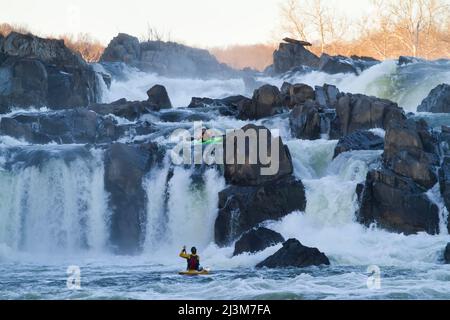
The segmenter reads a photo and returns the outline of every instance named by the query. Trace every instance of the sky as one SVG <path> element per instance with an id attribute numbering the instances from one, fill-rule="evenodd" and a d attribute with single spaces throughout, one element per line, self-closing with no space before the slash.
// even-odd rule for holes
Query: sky
<path id="1" fill-rule="evenodd" d="M 0 23 L 4 22 L 23 25 L 35 33 L 42 35 L 52 35 L 88 33 L 104 44 L 108 44 L 111 39 L 121 31 L 139 37 L 144 36 L 149 25 L 174 41 L 180 41 L 189 45 L 204 47 L 225 46 L 235 44 L 246 44 L 263 43 L 273 40 L 280 22 L 279 17 L 279 3 L 285 0 L 100 0 L 0 0 Z M 337 10 L 345 11 L 349 15 L 359 19 L 368 9 L 370 0 L 323 0 L 333 3 Z"/>

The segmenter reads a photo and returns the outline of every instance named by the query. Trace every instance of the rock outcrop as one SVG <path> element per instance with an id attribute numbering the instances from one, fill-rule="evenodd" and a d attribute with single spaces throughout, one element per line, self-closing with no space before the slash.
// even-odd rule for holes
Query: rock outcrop
<path id="1" fill-rule="evenodd" d="M 449 242 L 446 246 L 445 251 L 444 249 L 444 254 L 443 259 L 444 257 L 444 261 L 446 264 L 450 264 L 450 244 Z"/>
<path id="2" fill-rule="evenodd" d="M 107 63 L 122 62 L 147 72 L 155 72 L 161 75 L 166 76 L 186 77 L 195 78 L 228 78 L 238 75 L 237 71 L 226 65 L 218 62 L 217 59 L 206 50 L 195 48 L 172 42 L 156 41 L 148 41 L 139 43 L 138 39 L 132 36 L 121 33 L 110 42 L 101 58 L 101 63 Z"/>
<path id="3" fill-rule="evenodd" d="M 155 85 L 147 91 L 148 98 L 148 102 L 159 110 L 162 109 L 168 109 L 172 108 L 172 104 L 170 100 L 169 96 L 165 87 L 161 85 Z"/>
<path id="4" fill-rule="evenodd" d="M 79 56 L 65 46 L 63 40 L 44 39 L 29 34 L 25 35 L 13 32 L 4 39 L 0 52 L 3 56 L 0 66 L 0 112 L 7 112 L 11 106 L 26 108 L 32 106 L 46 106 L 52 109 L 59 109 L 85 106 L 98 101 L 100 94 L 100 89 L 96 72 Z"/>
<path id="5" fill-rule="evenodd" d="M 437 181 L 436 171 L 439 164 L 437 141 L 430 132 L 425 122 L 410 119 L 392 125 L 386 132 L 383 160 L 383 168 L 370 171 L 367 176 L 361 199 L 361 205 L 358 215 L 358 220 L 364 224 L 369 225 L 375 222 L 378 226 L 391 231 L 412 234 L 419 232 L 426 232 L 432 234 L 439 232 L 439 210 L 437 206 L 427 195 L 427 191 L 435 185 Z"/>
<path id="6" fill-rule="evenodd" d="M 275 73 L 278 74 L 286 72 L 295 67 L 300 66 L 306 66 L 314 69 L 318 68 L 319 64 L 319 58 L 314 54 L 306 49 L 303 44 L 297 43 L 280 43 L 279 49 L 274 52 L 273 57 L 274 65 L 273 63 Z"/>
<path id="7" fill-rule="evenodd" d="M 291 112 L 289 118 L 289 122 L 292 136 L 293 136 L 299 139 L 310 140 L 316 140 L 321 138 L 322 129 L 321 125 L 322 119 L 322 114 L 320 106 L 318 106 L 315 102 L 310 101 L 303 104 L 296 106 Z"/>
<path id="8" fill-rule="evenodd" d="M 345 152 L 357 150 L 384 150 L 384 139 L 381 137 L 369 131 L 362 131 L 358 130 L 340 139 L 336 146 L 334 154 L 334 158 L 340 154 Z"/>
<path id="9" fill-rule="evenodd" d="M 325 254 L 321 252 L 316 248 L 311 248 L 304 246 L 296 239 L 290 239 L 284 243 L 282 248 L 274 254 L 255 266 L 258 268 L 287 268 L 292 267 L 303 268 L 313 266 L 330 265 L 330 261 Z"/>
<path id="10" fill-rule="evenodd" d="M 215 242 L 222 247 L 228 245 L 245 233 L 261 223 L 268 220 L 277 220 L 294 211 L 304 211 L 306 206 L 306 201 L 304 187 L 301 181 L 297 181 L 292 177 L 256 186 L 231 186 L 227 188 L 219 193 L 219 212 L 215 224 Z"/>
<path id="11" fill-rule="evenodd" d="M 255 120 L 271 116 L 275 114 L 282 106 L 282 101 L 283 101 L 280 90 L 276 87 L 271 85 L 265 85 L 254 91 L 254 93 L 251 101 L 243 101 L 238 107 L 238 118 L 244 120 Z"/>
<path id="12" fill-rule="evenodd" d="M 432 89 L 428 96 L 424 99 L 417 109 L 418 112 L 446 113 L 450 113 L 450 84 L 442 84 Z"/>
<path id="13" fill-rule="evenodd" d="M 235 247 L 233 255 L 234 256 L 244 253 L 255 253 L 277 244 L 285 241 L 283 237 L 278 233 L 272 230 L 262 227 L 259 228 L 250 230 L 250 231 L 243 234 L 241 238 L 235 243 Z"/>
<path id="14" fill-rule="evenodd" d="M 142 181 L 143 177 L 155 163 L 161 159 L 162 155 L 156 144 L 127 145 L 119 143 L 114 143 L 106 150 L 105 157 L 105 173 L 104 177 L 105 189 L 110 193 L 109 202 L 109 206 L 112 212 L 111 219 L 111 242 L 115 247 L 116 252 L 121 253 L 137 253 L 141 247 L 145 229 L 147 196 L 143 188 Z"/>
<path id="15" fill-rule="evenodd" d="M 226 135 L 224 141 L 224 176 L 227 183 L 242 186 L 256 186 L 264 183 L 278 180 L 290 176 L 293 172 L 292 160 L 289 150 L 283 143 L 280 137 L 273 137 L 267 128 L 251 124 L 243 127 L 242 129 Z M 270 166 L 275 171 L 264 173 Z M 252 140 L 246 140 L 246 137 L 252 137 Z M 243 163 L 239 161 L 240 157 L 244 159 Z M 233 146 L 231 151 L 227 146 Z M 265 159 L 266 155 L 270 155 L 268 159 Z M 253 143 L 254 149 L 252 146 L 249 142 Z"/>

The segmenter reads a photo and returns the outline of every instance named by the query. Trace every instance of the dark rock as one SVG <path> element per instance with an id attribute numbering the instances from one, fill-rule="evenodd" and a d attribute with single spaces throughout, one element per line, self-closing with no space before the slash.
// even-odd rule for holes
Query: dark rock
<path id="1" fill-rule="evenodd" d="M 292 107 L 296 105 L 304 104 L 306 101 L 315 99 L 315 93 L 313 88 L 305 84 L 294 84 L 289 87 L 289 93 L 290 101 L 289 106 Z"/>
<path id="2" fill-rule="evenodd" d="M 324 84 L 322 87 L 318 86 L 315 87 L 315 100 L 321 107 L 326 108 L 335 108 L 339 98 L 340 98 L 341 94 L 338 89 L 334 85 Z"/>
<path id="3" fill-rule="evenodd" d="M 273 138 L 269 130 L 266 127 L 250 124 L 243 127 L 241 131 L 233 132 L 236 134 L 226 134 L 224 141 L 224 176 L 227 183 L 242 186 L 253 186 L 268 182 L 274 181 L 291 175 L 293 171 L 292 161 L 290 153 L 288 149 L 283 143 L 280 137 Z M 260 157 L 260 145 L 267 146 L 267 155 L 271 156 L 269 163 Z M 254 136 L 256 139 L 252 142 L 257 143 L 255 150 L 258 150 L 256 155 L 251 153 L 253 149 L 246 136 Z M 237 141 L 242 141 L 245 151 L 244 158 L 244 163 L 239 161 L 240 152 L 244 152 L 240 147 L 240 143 Z M 274 170 L 278 167 L 277 173 L 269 174 L 264 173 L 271 165 Z M 274 147 L 278 147 L 278 158 L 275 158 Z M 233 146 L 234 152 L 230 152 L 228 144 Z M 264 142 L 260 139 L 266 139 Z"/>
<path id="4" fill-rule="evenodd" d="M 108 45 L 101 57 L 100 61 L 105 62 L 123 62 L 128 64 L 135 65 L 140 60 L 141 52 L 140 44 L 138 38 L 123 33 L 119 33 L 116 37 L 114 37 Z"/>
<path id="5" fill-rule="evenodd" d="M 450 85 L 446 84 L 441 84 L 433 89 L 429 94 L 422 102 L 418 107 L 417 110 L 419 112 L 446 113 L 450 113 Z"/>
<path id="6" fill-rule="evenodd" d="M 292 136 L 299 139 L 314 140 L 321 138 L 321 117 L 320 113 L 319 108 L 315 103 L 306 103 L 302 105 L 297 105 L 291 112 L 289 118 L 290 127 Z"/>
<path id="7" fill-rule="evenodd" d="M 244 101 L 240 104 L 238 109 L 239 113 L 238 118 L 244 120 L 255 120 L 267 117 L 274 115 L 278 111 L 276 110 L 282 106 L 282 97 L 278 88 L 274 86 L 269 85 L 265 85 L 255 91 L 251 101 Z"/>
<path id="8" fill-rule="evenodd" d="M 229 107 L 237 110 L 238 106 L 243 102 L 246 101 L 250 102 L 252 100 L 242 95 L 238 95 L 234 96 L 230 96 L 222 99 L 218 99 L 194 97 L 192 98 L 188 108 L 203 108 L 212 106 L 225 107 Z"/>
<path id="9" fill-rule="evenodd" d="M 430 234 L 435 234 L 439 232 L 439 210 L 435 203 L 430 200 L 426 194 L 427 189 L 422 187 L 415 183 L 412 179 L 398 175 L 391 171 L 386 169 L 374 170 L 368 173 L 362 197 L 360 209 L 357 216 L 357 220 L 361 223 L 368 226 L 374 222 L 380 227 L 390 231 L 404 233 L 409 235 L 419 232 L 426 232 Z"/>
<path id="10" fill-rule="evenodd" d="M 127 119 L 131 121 L 134 121 L 140 118 L 142 115 L 151 113 L 153 111 L 159 110 L 159 108 L 152 104 L 146 101 L 128 101 L 125 99 L 121 99 L 114 102 L 107 104 L 96 104 L 89 106 L 89 109 L 92 110 L 101 115 L 106 115 L 110 114 Z"/>
<path id="11" fill-rule="evenodd" d="M 295 67 L 303 65 L 314 69 L 318 68 L 319 64 L 319 58 L 311 52 L 307 50 L 304 46 L 300 44 L 286 43 L 280 43 L 279 49 L 274 52 L 273 56 L 274 66 L 274 70 L 275 74 L 278 74 L 286 72 Z"/>
<path id="12" fill-rule="evenodd" d="M 159 109 L 168 109 L 172 108 L 172 105 L 165 87 L 161 85 L 156 85 L 147 91 L 148 99 L 148 101 Z"/>
<path id="13" fill-rule="evenodd" d="M 353 60 L 343 56 L 331 56 L 327 54 L 323 53 L 320 58 L 319 65 L 319 70 L 330 74 L 347 73 L 359 74 L 360 70 L 353 64 Z"/>
<path id="14" fill-rule="evenodd" d="M 242 237 L 235 243 L 235 247 L 233 255 L 234 256 L 247 252 L 248 253 L 255 253 L 277 244 L 285 241 L 283 237 L 278 233 L 272 230 L 263 227 L 259 227 L 261 228 L 254 229 L 242 235 Z"/>
<path id="15" fill-rule="evenodd" d="M 450 264 L 450 244 L 449 242 L 446 246 L 446 247 L 444 251 L 444 261 L 446 264 Z"/>
<path id="16" fill-rule="evenodd" d="M 420 59 L 419 59 L 415 57 L 407 56 L 400 56 L 398 60 L 398 65 L 400 65 L 400 66 L 409 64 L 419 62 L 424 60 Z"/>
<path id="17" fill-rule="evenodd" d="M 179 108 L 177 109 L 171 110 L 163 112 L 161 112 L 159 116 L 161 120 L 161 121 L 168 122 L 181 122 L 186 121 L 190 122 L 199 121 L 209 121 L 213 119 L 213 115 L 203 112 L 193 112 L 189 110 Z"/>
<path id="18" fill-rule="evenodd" d="M 377 128 L 387 129 L 391 123 L 396 123 L 401 122 L 406 119 L 403 111 L 397 104 L 385 99 L 380 99 L 359 94 L 345 94 L 339 98 L 336 107 L 336 117 L 332 122 L 330 136 L 331 139 L 337 139 L 358 130 L 365 130 Z"/>
<path id="19" fill-rule="evenodd" d="M 12 106 L 28 107 L 45 105 L 52 109 L 59 109 L 86 106 L 97 101 L 100 96 L 100 89 L 96 73 L 83 59 L 65 46 L 63 40 L 45 39 L 28 34 L 27 35 L 11 32 L 5 40 L 3 46 L 4 57 L 0 68 L 0 108 L 7 111 Z"/>
<path id="20" fill-rule="evenodd" d="M 306 201 L 304 187 L 301 181 L 297 181 L 293 177 L 289 177 L 282 180 L 271 182 L 258 186 L 247 187 L 237 186 L 230 186 L 219 193 L 219 212 L 215 224 L 215 242 L 220 246 L 224 246 L 228 245 L 245 233 L 261 223 L 268 220 L 277 220 L 285 216 L 294 211 L 304 211 L 306 206 Z"/>
<path id="21" fill-rule="evenodd" d="M 412 119 L 393 124 L 386 131 L 383 159 L 386 166 L 398 174 L 412 179 L 413 181 L 427 189 L 432 188 L 437 182 L 436 172 L 439 165 L 438 144 L 436 139 L 429 131 L 427 124 L 424 120 L 415 121 Z"/>
<path id="22" fill-rule="evenodd" d="M 274 254 L 255 266 L 258 268 L 283 268 L 294 267 L 303 268 L 313 266 L 330 265 L 330 262 L 324 253 L 320 252 L 317 248 L 311 248 L 303 246 L 297 239 L 290 239 L 284 243 L 282 248 Z"/>
<path id="23" fill-rule="evenodd" d="M 384 150 L 384 140 L 381 136 L 376 135 L 369 131 L 356 131 L 340 139 L 335 149 L 334 158 L 340 154 L 346 152 L 356 150 Z"/>
<path id="24" fill-rule="evenodd" d="M 23 108 L 31 106 L 41 107 L 47 105 L 48 81 L 47 71 L 43 63 L 36 59 L 24 58 L 9 58 L 0 66 L 0 104 L 7 110 L 12 106 Z"/>
<path id="25" fill-rule="evenodd" d="M 441 166 L 439 169 L 439 178 L 440 190 L 445 206 L 450 213 L 450 157 L 446 156 L 445 156 L 442 161 Z M 447 221 L 447 226 L 450 233 L 450 221 Z"/>
<path id="26" fill-rule="evenodd" d="M 147 196 L 142 184 L 144 176 L 149 170 L 161 157 L 161 155 L 156 144 L 127 145 L 119 143 L 115 143 L 110 146 L 105 153 L 105 170 L 104 179 L 106 191 L 110 193 L 109 202 L 109 206 L 112 212 L 111 221 L 111 242 L 116 248 L 117 252 L 131 254 L 139 252 L 145 231 Z"/>
<path id="27" fill-rule="evenodd" d="M 80 143 L 110 143 L 115 140 L 123 133 L 111 119 L 101 117 L 94 112 L 88 110 L 83 108 L 67 110 L 62 111 L 45 113 L 33 113 L 17 114 L 10 117 L 3 117 L 0 121 L 0 131 L 2 135 L 7 135 L 19 139 L 24 139 L 30 143 L 43 144 L 51 142 L 56 142 L 61 144 Z"/>

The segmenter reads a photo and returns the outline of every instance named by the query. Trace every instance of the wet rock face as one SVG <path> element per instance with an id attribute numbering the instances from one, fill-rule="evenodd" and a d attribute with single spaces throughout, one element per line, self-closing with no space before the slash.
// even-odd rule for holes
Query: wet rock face
<path id="1" fill-rule="evenodd" d="M 320 252 L 317 248 L 311 248 L 304 246 L 296 239 L 290 239 L 284 243 L 282 248 L 274 254 L 255 266 L 258 268 L 281 268 L 296 267 L 303 268 L 313 266 L 330 265 L 330 262 L 324 253 Z"/>
<path id="2" fill-rule="evenodd" d="M 319 65 L 319 70 L 331 74 L 346 73 L 359 74 L 359 70 L 353 63 L 352 59 L 342 56 L 331 56 L 326 54 L 322 54 L 320 58 Z"/>
<path id="3" fill-rule="evenodd" d="M 449 242 L 446 246 L 446 247 L 444 251 L 444 261 L 446 264 L 450 264 L 450 244 Z"/>
<path id="4" fill-rule="evenodd" d="M 365 130 L 377 128 L 387 129 L 390 125 L 392 123 L 402 122 L 405 118 L 403 110 L 395 103 L 388 100 L 357 94 L 345 94 L 339 98 L 336 107 L 336 118 L 333 122 L 330 134 L 330 139 L 337 139 L 358 130 Z"/>
<path id="5" fill-rule="evenodd" d="M 284 238 L 278 233 L 272 230 L 262 227 L 261 228 L 253 229 L 245 234 L 235 243 L 235 247 L 233 255 L 234 256 L 244 253 L 254 253 L 258 252 L 282 242 L 284 242 Z"/>
<path id="6" fill-rule="evenodd" d="M 321 86 L 315 86 L 315 100 L 321 107 L 326 108 L 333 109 L 336 107 L 338 100 L 342 95 L 335 85 L 324 84 L 321 88 Z"/>
<path id="7" fill-rule="evenodd" d="M 415 122 L 411 119 L 404 122 L 394 124 L 386 131 L 385 144 L 383 159 L 387 167 L 392 169 L 396 173 L 403 176 L 411 178 L 414 182 L 427 189 L 432 188 L 437 182 L 436 172 L 439 165 L 439 153 L 436 138 L 430 134 L 428 126 L 424 120 Z"/>
<path id="8" fill-rule="evenodd" d="M 172 108 L 172 104 L 168 95 L 167 91 L 165 87 L 161 85 L 155 85 L 147 91 L 148 98 L 148 102 L 155 106 L 159 109 L 168 109 Z"/>
<path id="9" fill-rule="evenodd" d="M 321 124 L 322 118 L 320 108 L 317 104 L 308 102 L 302 105 L 297 105 L 291 112 L 289 118 L 289 122 L 292 135 L 293 136 L 299 139 L 310 140 L 316 140 L 321 138 Z"/>
<path id="10" fill-rule="evenodd" d="M 124 118 L 131 121 L 135 121 L 143 115 L 148 114 L 158 108 L 151 104 L 146 101 L 128 101 L 125 99 L 121 99 L 114 102 L 107 104 L 96 104 L 89 106 L 89 109 L 101 115 L 105 115 L 112 114 L 116 116 Z"/>
<path id="11" fill-rule="evenodd" d="M 128 64 L 135 65 L 139 60 L 141 55 L 141 51 L 140 44 L 138 38 L 123 33 L 119 33 L 116 37 L 113 38 L 105 50 L 100 60 L 103 62 L 123 62 Z"/>
<path id="12" fill-rule="evenodd" d="M 450 157 L 446 156 L 445 156 L 442 161 L 441 167 L 439 169 L 439 179 L 440 191 L 445 205 L 448 211 L 450 208 Z M 450 233 L 450 217 L 447 222 L 447 226 Z"/>
<path id="13" fill-rule="evenodd" d="M 145 233 L 145 227 L 147 196 L 142 184 L 144 176 L 150 169 L 161 157 L 161 153 L 156 144 L 127 145 L 120 143 L 115 143 L 110 145 L 105 154 L 105 172 L 104 176 L 105 188 L 110 194 L 109 201 L 109 206 L 112 212 L 111 221 L 111 242 L 115 247 L 116 251 L 120 253 L 138 253 L 142 244 L 142 237 Z"/>
<path id="14" fill-rule="evenodd" d="M 389 170 L 384 169 L 369 171 L 366 181 L 362 197 L 361 206 L 358 215 L 358 221 L 363 224 L 368 226 L 376 221 L 377 226 L 390 231 L 408 234 L 414 234 L 418 232 L 426 232 L 430 234 L 435 234 L 439 232 L 439 208 L 426 196 L 426 189 L 416 184 L 412 179 L 398 175 Z"/>
<path id="15" fill-rule="evenodd" d="M 244 103 L 240 105 L 238 111 L 239 111 L 238 118 L 244 120 L 255 120 L 267 117 L 274 115 L 278 111 L 276 110 L 282 106 L 282 97 L 280 92 L 278 88 L 274 86 L 270 85 L 265 85 L 255 91 L 251 101 L 244 101 Z"/>
<path id="16" fill-rule="evenodd" d="M 293 68 L 301 65 L 309 67 L 315 69 L 319 66 L 319 58 L 311 52 L 307 50 L 304 46 L 300 44 L 290 43 L 280 43 L 279 49 L 275 51 L 273 55 L 274 65 L 274 72 L 278 74 L 286 72 Z"/>
<path id="17" fill-rule="evenodd" d="M 359 130 L 352 133 L 340 139 L 335 149 L 334 158 L 340 154 L 345 152 L 357 150 L 384 150 L 384 139 L 381 137 L 369 131 L 363 131 Z"/>
<path id="18" fill-rule="evenodd" d="M 289 150 L 283 143 L 280 137 L 273 137 L 267 128 L 250 124 L 243 127 L 241 132 L 236 139 L 232 134 L 226 135 L 224 141 L 224 176 L 227 183 L 235 185 L 246 186 L 256 186 L 268 182 L 275 181 L 282 178 L 290 176 L 293 172 L 293 168 L 291 156 Z M 252 149 L 250 142 L 244 136 L 253 137 L 253 142 L 256 149 Z M 263 172 L 270 167 L 274 168 L 273 174 L 267 174 Z M 244 158 L 243 164 L 238 161 L 241 155 L 241 151 Z M 268 164 L 263 157 L 268 154 L 270 162 Z M 267 150 L 261 149 L 260 145 L 267 146 Z M 242 141 L 244 148 L 240 148 L 241 143 L 238 141 Z M 232 150 L 229 149 L 228 145 L 233 146 Z M 276 155 L 275 148 L 277 148 L 278 158 Z"/>
<path id="19" fill-rule="evenodd" d="M 409 120 L 391 125 L 386 134 L 382 168 L 368 173 L 361 200 L 361 206 L 359 211 L 358 220 L 364 224 L 368 225 L 374 222 L 381 227 L 391 231 L 411 234 L 423 231 L 432 234 L 439 232 L 439 209 L 426 193 L 437 183 L 437 168 L 439 160 L 437 141 L 428 128 L 427 124 L 423 121 Z"/>
<path id="20" fill-rule="evenodd" d="M 95 113 L 83 108 L 78 109 L 46 113 L 31 113 L 19 114 L 8 117 L 3 117 L 0 121 L 0 134 L 7 135 L 19 139 L 23 139 L 31 143 L 44 144 L 51 142 L 64 143 L 110 143 L 118 138 L 124 132 L 110 119 L 101 117 Z"/>
<path id="21" fill-rule="evenodd" d="M 450 112 L 450 84 L 441 84 L 432 90 L 426 98 L 422 102 L 418 107 L 417 110 L 419 112 L 446 113 Z"/>
<path id="22" fill-rule="evenodd" d="M 246 187 L 238 186 L 231 186 L 227 188 L 219 193 L 219 213 L 215 223 L 215 242 L 220 246 L 225 246 L 237 239 L 244 233 L 250 230 L 262 222 L 269 220 L 277 220 L 295 211 L 304 211 L 306 206 L 306 201 L 304 187 L 301 181 L 296 181 L 292 176 L 284 179 L 257 186 L 250 186 Z"/>
<path id="23" fill-rule="evenodd" d="M 13 32 L 7 36 L 0 48 L 0 52 L 3 52 L 0 61 L 0 111 L 7 112 L 11 106 L 21 107 L 40 106 L 47 106 L 52 109 L 57 109 L 86 106 L 97 101 L 100 95 L 100 90 L 95 72 L 82 58 L 68 49 L 62 40 L 44 39 L 31 35 L 25 35 Z"/>

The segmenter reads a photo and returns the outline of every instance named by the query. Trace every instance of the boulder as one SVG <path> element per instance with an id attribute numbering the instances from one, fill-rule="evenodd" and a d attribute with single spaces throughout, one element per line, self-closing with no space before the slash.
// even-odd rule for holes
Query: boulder
<path id="1" fill-rule="evenodd" d="M 262 227 L 259 228 L 250 230 L 250 231 L 243 234 L 241 238 L 235 243 L 235 247 L 233 255 L 234 256 L 244 253 L 255 253 L 277 244 L 285 241 L 283 237 L 278 233 L 272 230 Z"/>
<path id="2" fill-rule="evenodd" d="M 116 252 L 126 254 L 133 254 L 140 251 L 145 230 L 147 199 L 146 193 L 143 187 L 143 178 L 153 165 L 161 159 L 161 154 L 156 144 L 127 145 L 120 143 L 114 143 L 105 151 L 105 172 L 104 176 L 105 190 L 110 193 L 109 202 L 109 208 L 111 209 L 110 228 L 110 236 L 111 242 L 115 247 Z"/>
<path id="3" fill-rule="evenodd" d="M 437 177 L 436 172 L 439 165 L 439 152 L 437 139 L 430 133 L 427 123 L 423 120 L 415 121 L 409 118 L 409 120 L 392 124 L 386 131 L 383 159 L 385 166 L 398 174 L 412 179 L 414 182 L 427 189 L 432 188 L 437 182 Z"/>
<path id="4" fill-rule="evenodd" d="M 294 84 L 289 87 L 289 99 L 290 97 L 289 106 L 291 108 L 296 105 L 300 105 L 305 103 L 306 101 L 315 99 L 315 93 L 313 88 L 305 84 Z"/>
<path id="5" fill-rule="evenodd" d="M 270 130 L 262 126 L 258 126 L 251 124 L 245 126 L 240 130 L 234 132 L 233 134 L 229 133 L 225 136 L 224 143 L 224 176 L 228 184 L 244 186 L 255 186 L 267 182 L 271 182 L 289 176 L 293 173 L 293 168 L 291 156 L 289 150 L 283 143 L 280 137 L 272 137 Z M 272 156 L 274 147 L 278 147 L 278 157 Z M 270 167 L 274 168 L 273 174 L 264 172 Z M 270 155 L 270 162 L 264 161 L 265 154 Z M 246 139 L 246 137 L 254 137 L 253 144 L 249 143 L 252 139 Z M 228 145 L 233 146 L 233 150 L 229 150 Z M 266 150 L 261 149 L 261 146 L 267 146 Z M 239 159 L 242 155 L 244 161 L 240 162 Z M 257 150 L 257 154 L 253 154 L 252 150 Z M 239 148 L 242 144 L 243 148 Z M 251 147 L 255 145 L 255 149 Z"/>
<path id="6" fill-rule="evenodd" d="M 422 103 L 418 106 L 417 111 L 420 112 L 444 113 L 450 113 L 450 84 L 441 84 L 430 91 L 429 95 L 422 101 Z"/>
<path id="7" fill-rule="evenodd" d="M 399 175 L 386 168 L 378 170 L 373 170 L 368 173 L 361 198 L 361 203 L 357 218 L 359 222 L 367 226 L 375 222 L 378 227 L 391 231 L 402 233 L 409 235 L 419 232 L 426 232 L 430 234 L 437 234 L 439 231 L 439 210 L 437 206 L 426 194 L 427 189 L 415 183 L 412 179 Z"/>
<path id="8" fill-rule="evenodd" d="M 384 150 L 384 140 L 381 136 L 376 135 L 369 131 L 358 130 L 340 139 L 336 146 L 334 154 L 334 158 L 340 154 L 345 152 L 357 150 Z"/>
<path id="9" fill-rule="evenodd" d="M 327 54 L 323 53 L 320 58 L 319 65 L 319 70 L 329 74 L 348 73 L 359 74 L 360 70 L 354 65 L 353 60 L 343 56 L 331 56 Z"/>
<path id="10" fill-rule="evenodd" d="M 28 58 L 7 58 L 0 67 L 0 103 L 5 111 L 1 113 L 8 112 L 10 106 L 25 108 L 30 106 L 41 107 L 47 105 L 48 85 L 48 76 L 46 68 L 42 62 L 36 59 Z"/>
<path id="11" fill-rule="evenodd" d="M 83 108 L 45 113 L 30 113 L 18 114 L 8 117 L 2 117 L 0 121 L 0 134 L 7 135 L 19 139 L 23 139 L 30 143 L 43 144 L 54 142 L 62 144 L 81 143 L 110 143 L 118 138 L 123 132 L 113 121 L 112 119 L 104 118 L 91 111 Z"/>
<path id="12" fill-rule="evenodd" d="M 276 110 L 282 106 L 282 97 L 280 92 L 278 88 L 274 86 L 270 85 L 265 85 L 258 89 L 255 90 L 251 101 L 244 101 L 244 103 L 240 104 L 238 108 L 238 118 L 244 120 L 255 120 L 267 117 L 274 115 L 278 111 Z"/>
<path id="13" fill-rule="evenodd" d="M 279 49 L 274 52 L 273 57 L 274 65 L 273 63 L 275 75 L 286 72 L 295 67 L 300 66 L 305 66 L 314 69 L 318 68 L 319 64 L 319 59 L 316 55 L 309 51 L 302 45 L 298 43 L 280 43 Z"/>
<path id="14" fill-rule="evenodd" d="M 441 195 L 443 199 L 445 206 L 450 213 L 450 158 L 449 156 L 445 156 L 442 161 L 441 166 L 439 169 L 439 182 Z M 447 226 L 450 234 L 450 221 L 447 221 Z"/>
<path id="15" fill-rule="evenodd" d="M 103 104 L 94 104 L 88 107 L 92 110 L 101 115 L 106 115 L 110 114 L 127 119 L 127 120 L 134 121 L 138 119 L 143 115 L 147 114 L 160 109 L 158 107 L 152 104 L 147 101 L 128 101 L 124 98 L 118 100 L 111 103 Z"/>
<path id="16" fill-rule="evenodd" d="M 204 97 L 205 98 L 195 97 L 192 98 L 188 108 L 209 108 L 214 107 L 218 110 L 221 115 L 228 116 L 236 116 L 239 108 L 246 104 L 251 103 L 251 99 L 241 95 L 234 96 L 230 96 L 222 99 L 215 99 Z"/>
<path id="17" fill-rule="evenodd" d="M 339 97 L 336 107 L 336 118 L 332 121 L 331 126 L 330 139 L 337 139 L 358 130 L 365 130 L 377 128 L 387 129 L 391 123 L 396 123 L 401 122 L 406 119 L 404 112 L 397 104 L 385 99 L 380 99 L 359 94 L 346 94 Z"/>
<path id="18" fill-rule="evenodd" d="M 123 62 L 131 65 L 135 65 L 139 62 L 141 55 L 141 51 L 140 44 L 138 38 L 123 33 L 119 33 L 116 37 L 114 37 L 105 49 L 101 57 L 100 61 L 105 62 Z"/>
<path id="19" fill-rule="evenodd" d="M 155 85 L 147 91 L 148 98 L 148 102 L 152 105 L 156 106 L 159 109 L 168 109 L 172 108 L 172 105 L 165 87 L 161 85 Z"/>
<path id="20" fill-rule="evenodd" d="M 287 268 L 291 267 L 302 268 L 313 266 L 330 265 L 330 261 L 325 254 L 321 252 L 316 248 L 311 248 L 304 246 L 296 239 L 289 239 L 284 243 L 282 248 L 274 254 L 256 265 L 257 268 Z"/>
<path id="21" fill-rule="evenodd" d="M 338 90 L 336 86 L 327 84 L 325 84 L 321 87 L 322 86 L 315 86 L 315 100 L 321 107 L 326 108 L 330 108 L 334 109 L 341 95 L 340 91 Z"/>
<path id="22" fill-rule="evenodd" d="M 297 105 L 291 112 L 289 118 L 289 122 L 292 136 L 299 139 L 310 140 L 316 140 L 321 138 L 321 120 L 322 118 L 321 113 L 317 104 L 310 102 L 301 105 Z"/>
<path id="23" fill-rule="evenodd" d="M 246 232 L 257 226 L 261 223 L 268 220 L 277 220 L 295 211 L 304 211 L 306 206 L 305 190 L 301 181 L 297 181 L 292 176 L 284 179 L 266 183 L 258 186 L 230 186 L 219 193 L 219 212 L 215 224 L 215 242 L 220 246 L 225 246 L 230 244 Z"/>
<path id="24" fill-rule="evenodd" d="M 444 251 L 444 261 L 446 264 L 450 264 L 450 244 L 449 242 L 446 246 L 446 247 Z"/>
<path id="25" fill-rule="evenodd" d="M 52 109 L 59 109 L 85 106 L 97 102 L 100 96 L 100 88 L 96 73 L 79 55 L 74 53 L 64 45 L 63 40 L 45 39 L 28 34 L 27 35 L 12 32 L 5 39 L 3 45 L 4 57 L 0 66 L 0 108 L 7 112 L 11 106 L 27 107 L 45 105 Z"/>

